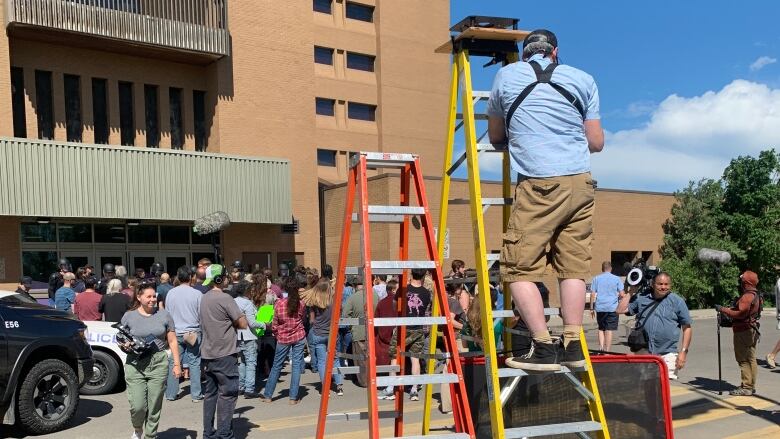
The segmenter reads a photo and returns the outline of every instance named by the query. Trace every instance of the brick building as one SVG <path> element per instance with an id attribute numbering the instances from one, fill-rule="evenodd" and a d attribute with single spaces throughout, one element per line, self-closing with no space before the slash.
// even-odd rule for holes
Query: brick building
<path id="1" fill-rule="evenodd" d="M 225 259 L 272 267 L 289 260 L 318 267 L 323 260 L 334 263 L 340 226 L 332 221 L 344 212 L 337 202 L 350 151 L 419 152 L 428 175 L 436 176 L 441 168 L 450 63 L 449 57 L 432 53 L 449 35 L 449 3 L 444 1 L 323 0 L 276 2 L 269 8 L 259 2 L 216 0 L 1 0 L 6 32 L 0 39 L 0 249 L 0 283 L 10 287 L 23 273 L 44 281 L 59 257 L 68 257 L 74 265 L 122 263 L 132 270 L 160 260 L 169 271 L 213 253 L 210 238 L 191 234 L 192 221 L 217 209 L 227 212 L 234 223 L 218 236 Z M 670 196 L 599 191 L 599 212 L 614 212 L 599 229 L 607 231 L 594 256 L 598 261 L 617 251 L 656 251 L 660 241 L 660 225 L 672 205 Z M 452 252 L 469 260 L 469 235 L 453 231 Z M 377 184 L 393 187 L 393 174 L 375 176 Z M 427 191 L 437 203 L 436 178 Z M 640 212 L 625 206 L 641 206 Z"/>

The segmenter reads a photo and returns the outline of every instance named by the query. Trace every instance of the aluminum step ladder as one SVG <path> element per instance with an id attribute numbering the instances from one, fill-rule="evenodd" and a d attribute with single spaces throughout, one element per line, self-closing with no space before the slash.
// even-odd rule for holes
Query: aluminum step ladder
<path id="1" fill-rule="evenodd" d="M 489 280 L 497 281 L 498 277 L 489 278 L 489 270 L 498 260 L 498 254 L 488 251 L 486 244 L 484 214 L 492 206 L 502 206 L 502 231 L 506 231 L 512 204 L 512 182 L 507 145 L 494 145 L 483 142 L 488 130 L 477 137 L 475 121 L 488 119 L 485 114 L 476 114 L 475 105 L 489 99 L 489 91 L 472 91 L 470 56 L 486 56 L 492 59 L 487 65 L 499 63 L 505 65 L 519 60 L 518 41 L 522 41 L 529 33 L 517 29 L 517 19 L 470 16 L 451 28 L 454 33 L 450 41 L 436 50 L 440 53 L 451 53 L 453 58 L 449 106 L 449 115 L 442 184 L 440 219 L 438 230 L 439 256 L 443 259 L 444 239 L 447 228 L 449 204 L 466 204 L 470 206 L 476 265 L 476 278 L 447 280 L 453 282 L 476 281 L 480 292 L 490 290 Z M 592 368 L 584 332 L 579 333 L 586 363 L 585 367 L 573 370 L 563 367 L 558 373 L 563 374 L 587 402 L 591 421 L 505 429 L 503 408 L 522 377 L 527 375 L 524 370 L 499 367 L 496 338 L 492 330 L 485 330 L 482 335 L 484 347 L 487 393 L 491 423 L 492 438 L 498 439 L 530 437 L 572 433 L 587 439 L 591 433 L 600 439 L 610 439 L 602 405 Z M 479 162 L 479 156 L 486 153 L 502 153 L 502 197 L 488 198 L 482 196 Z M 495 320 L 512 317 L 511 296 L 505 284 L 504 291 L 505 310 L 493 310 L 489 294 L 479 294 L 482 328 L 492 328 Z M 465 162 L 468 167 L 469 199 L 449 199 L 452 174 Z M 423 422 L 424 432 L 429 431 L 431 394 L 429 389 L 425 395 L 426 408 Z M 462 128 L 465 151 L 455 159 L 454 154 L 456 135 Z M 505 329 L 504 338 L 505 346 L 511 346 L 511 329 Z M 503 389 L 499 386 L 499 378 L 512 378 Z M 558 315 L 558 309 L 545 309 L 545 315 Z M 435 346 L 435 340 L 431 340 L 431 353 Z M 459 95 L 461 99 L 458 113 Z"/>
<path id="2" fill-rule="evenodd" d="M 348 179 L 343 229 L 332 309 L 333 316 L 340 316 L 345 278 L 347 274 L 362 277 L 366 295 L 365 299 L 366 313 L 364 318 L 331 318 L 327 360 L 316 433 L 317 438 L 324 438 L 327 421 L 344 420 L 368 420 L 367 438 L 376 439 L 380 437 L 380 419 L 394 419 L 394 437 L 452 439 L 474 439 L 475 435 L 468 404 L 454 331 L 447 304 L 443 277 L 434 240 L 434 232 L 418 156 L 411 154 L 394 154 L 370 152 L 359 152 L 352 157 Z M 421 436 L 404 436 L 403 390 L 405 385 L 421 385 L 428 388 L 437 383 L 451 385 L 453 404 L 454 432 Z M 435 357 L 451 359 L 447 373 L 414 375 L 406 374 L 404 363 L 405 357 L 413 356 L 428 359 L 428 355 L 405 352 L 406 329 L 407 325 L 443 327 L 445 352 Z M 367 373 L 367 410 L 363 412 L 341 413 L 328 413 L 331 379 L 333 371 L 344 374 Z M 431 301 L 443 301 L 444 306 L 427 317 L 406 316 L 406 287 L 411 269 L 427 269 L 432 273 L 435 286 Z M 401 168 L 400 206 L 369 205 L 367 172 L 368 168 Z M 336 339 L 339 325 L 363 325 L 366 329 L 366 358 L 339 353 L 338 357 L 367 362 L 365 366 L 334 367 Z M 400 274 L 398 309 L 398 317 L 378 318 L 374 316 L 375 305 L 370 285 L 373 274 Z M 371 258 L 370 223 L 400 223 L 399 258 L 394 261 L 378 261 Z M 377 366 L 374 328 L 392 326 L 397 328 L 397 365 Z M 427 260 L 409 260 L 410 216 L 415 216 L 419 219 L 424 236 Z M 352 222 L 360 224 L 360 247 L 362 266 L 346 267 Z M 395 386 L 395 410 L 379 410 L 377 386 Z M 381 372 L 393 372 L 397 375 L 376 377 Z M 413 194 L 418 202 L 418 206 L 409 205 Z M 358 199 L 358 212 L 353 214 L 356 195 Z"/>

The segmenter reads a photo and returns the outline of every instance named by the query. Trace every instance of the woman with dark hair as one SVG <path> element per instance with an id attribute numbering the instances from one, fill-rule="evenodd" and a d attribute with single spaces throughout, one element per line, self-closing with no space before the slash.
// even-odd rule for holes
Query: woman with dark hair
<path id="1" fill-rule="evenodd" d="M 173 360 L 173 373 L 176 378 L 181 377 L 181 364 L 174 323 L 169 313 L 156 307 L 156 293 L 154 283 L 141 282 L 135 293 L 131 309 L 125 313 L 120 323 L 127 328 L 133 336 L 146 341 L 147 347 L 140 353 L 129 351 L 129 343 L 120 344 L 120 347 L 128 353 L 124 370 L 132 424 L 134 431 L 132 439 L 151 438 L 156 437 L 168 374 L 168 356 L 165 349 L 170 349 Z"/>
<path id="2" fill-rule="evenodd" d="M 330 327 L 332 316 L 332 308 L 333 290 L 330 279 L 322 276 L 312 289 L 306 291 L 306 296 L 303 300 L 309 311 L 309 320 L 311 327 L 309 334 L 309 346 L 315 355 L 312 356 L 317 360 L 316 368 L 319 373 L 321 384 L 324 383 L 328 350 L 328 346 Z M 335 372 L 335 370 L 332 372 L 333 380 L 336 386 L 336 392 L 338 396 L 343 396 L 342 375 Z M 334 358 L 334 368 L 338 366 L 339 359 Z M 330 390 L 321 388 L 321 393 Z"/>
<path id="3" fill-rule="evenodd" d="M 277 300 L 274 305 L 274 313 L 272 325 L 277 341 L 273 366 L 268 378 L 261 400 L 270 403 L 282 369 L 289 353 L 291 353 L 291 376 L 289 394 L 289 405 L 299 404 L 298 395 L 300 377 L 303 366 L 303 352 L 306 336 L 303 324 L 304 312 L 304 305 L 300 302 L 299 289 L 301 285 L 295 277 L 291 277 L 286 280 L 284 287 L 287 297 Z"/>

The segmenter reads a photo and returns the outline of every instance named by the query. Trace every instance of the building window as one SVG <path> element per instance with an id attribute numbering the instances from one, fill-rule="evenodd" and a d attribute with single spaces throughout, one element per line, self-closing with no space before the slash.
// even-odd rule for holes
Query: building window
<path id="1" fill-rule="evenodd" d="M 194 120 L 195 142 L 195 151 L 206 151 L 207 145 L 205 111 L 205 107 L 206 91 L 194 90 L 193 93 L 193 106 Z"/>
<path id="2" fill-rule="evenodd" d="M 182 89 L 170 87 L 169 90 L 170 127 L 171 144 L 171 148 L 181 150 L 184 144 L 182 101 Z"/>
<path id="3" fill-rule="evenodd" d="M 55 242 L 56 238 L 55 224 L 21 223 L 21 241 L 26 243 L 33 242 Z"/>
<path id="4" fill-rule="evenodd" d="M 334 109 L 335 105 L 335 99 L 319 98 L 319 96 L 316 100 L 316 114 L 320 115 L 329 116 L 335 116 L 335 111 Z"/>
<path id="5" fill-rule="evenodd" d="M 36 99 L 38 130 L 38 139 L 53 140 L 54 136 L 53 108 L 52 95 L 52 73 L 48 71 L 35 70 Z"/>
<path id="6" fill-rule="evenodd" d="M 135 141 L 133 94 L 133 84 L 128 82 L 118 82 L 119 96 L 120 133 L 121 145 L 133 146 Z"/>
<path id="7" fill-rule="evenodd" d="M 346 2 L 346 17 L 352 19 L 368 22 L 373 22 L 374 7 L 362 4 L 351 2 Z"/>
<path id="8" fill-rule="evenodd" d="M 174 226 L 160 225 L 160 233 L 161 243 L 166 244 L 190 244 L 190 231 L 188 226 Z"/>
<path id="9" fill-rule="evenodd" d="M 49 275 L 57 270 L 57 253 L 54 251 L 22 251 L 22 269 L 23 275 L 31 277 L 34 281 L 43 282 L 48 282 Z"/>
<path id="10" fill-rule="evenodd" d="M 25 95 L 24 94 L 24 78 L 23 69 L 19 67 L 11 67 L 12 104 L 13 132 L 14 137 L 19 137 L 23 138 L 27 137 L 26 124 Z"/>
<path id="11" fill-rule="evenodd" d="M 82 142 L 82 132 L 83 134 L 81 103 L 80 76 L 75 75 L 65 74 L 64 79 L 65 108 L 66 124 L 66 133 L 67 141 L 72 142 Z"/>
<path id="12" fill-rule="evenodd" d="M 313 11 L 328 14 L 332 14 L 332 0 L 313 0 Z"/>
<path id="13" fill-rule="evenodd" d="M 128 243 L 149 244 L 155 244 L 159 243 L 158 226 L 156 225 L 147 225 L 142 224 L 134 226 L 128 225 Z"/>
<path id="14" fill-rule="evenodd" d="M 347 68 L 365 71 L 370 72 L 374 72 L 375 56 L 367 55 L 357 53 L 347 52 Z"/>
<path id="15" fill-rule="evenodd" d="M 58 241 L 64 243 L 92 243 L 92 224 L 84 223 L 63 223 L 61 224 L 57 224 L 58 237 Z"/>
<path id="16" fill-rule="evenodd" d="M 92 103 L 94 130 L 94 143 L 99 144 L 108 144 L 109 138 L 108 111 L 107 88 L 107 80 L 99 78 L 92 78 Z"/>
<path id="17" fill-rule="evenodd" d="M 336 167 L 336 158 L 337 152 L 333 150 L 323 149 L 317 149 L 317 162 L 319 166 Z"/>
<path id="18" fill-rule="evenodd" d="M 376 105 L 372 105 L 359 103 L 349 102 L 348 105 L 348 117 L 352 119 L 368 121 L 376 121 Z"/>
<path id="19" fill-rule="evenodd" d="M 334 49 L 324 47 L 314 46 L 314 59 L 315 63 L 329 65 L 333 65 L 333 57 Z"/>
<path id="20" fill-rule="evenodd" d="M 121 224 L 94 224 L 94 235 L 96 243 L 126 243 L 126 238 L 125 225 Z"/>
<path id="21" fill-rule="evenodd" d="M 158 86 L 145 84 L 144 86 L 145 104 L 146 134 L 146 147 L 155 148 L 159 147 L 160 136 L 159 117 L 159 103 Z"/>

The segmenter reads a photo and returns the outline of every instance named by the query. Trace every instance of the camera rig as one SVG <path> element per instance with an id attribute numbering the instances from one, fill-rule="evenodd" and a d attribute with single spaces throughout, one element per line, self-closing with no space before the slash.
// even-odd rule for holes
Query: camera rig
<path id="1" fill-rule="evenodd" d="M 643 259 L 639 259 L 632 267 L 632 268 L 628 273 L 626 277 L 626 281 L 629 286 L 636 287 L 639 294 L 649 293 L 652 287 L 652 281 L 660 272 L 659 268 L 653 265 L 648 265 Z"/>

